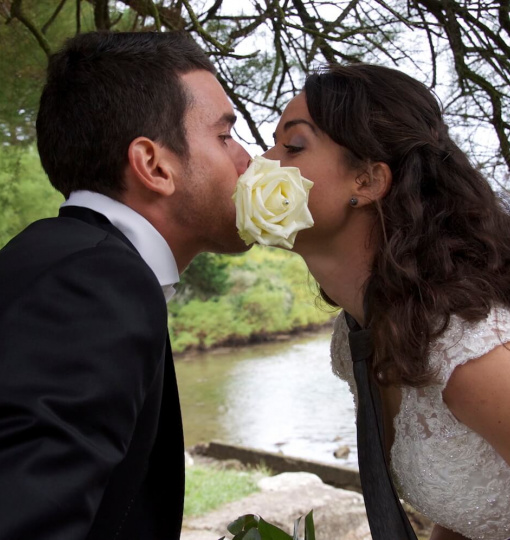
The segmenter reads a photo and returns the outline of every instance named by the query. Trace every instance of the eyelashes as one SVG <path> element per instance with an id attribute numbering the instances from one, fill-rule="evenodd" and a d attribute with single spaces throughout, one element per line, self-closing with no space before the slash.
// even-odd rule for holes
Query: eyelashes
<path id="1" fill-rule="evenodd" d="M 219 135 L 220 141 L 221 139 L 224 144 L 227 144 L 227 141 L 232 139 L 233 138 L 232 135 L 228 134 L 222 134 L 224 135 Z"/>
<path id="2" fill-rule="evenodd" d="M 289 145 L 283 144 L 283 146 L 287 151 L 290 154 L 296 154 L 303 150 L 303 147 L 293 145 Z"/>

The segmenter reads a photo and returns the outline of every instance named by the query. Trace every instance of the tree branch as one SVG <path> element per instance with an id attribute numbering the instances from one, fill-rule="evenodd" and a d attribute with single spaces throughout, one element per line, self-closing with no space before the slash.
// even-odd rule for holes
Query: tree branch
<path id="1" fill-rule="evenodd" d="M 76 0 L 76 35 L 78 35 L 81 31 L 81 0 Z"/>
<path id="2" fill-rule="evenodd" d="M 111 26 L 109 17 L 108 0 L 93 0 L 94 10 L 94 19 L 95 25 L 98 30 L 109 30 Z"/>
<path id="3" fill-rule="evenodd" d="M 161 30 L 161 22 L 158 9 L 156 7 L 153 1 L 154 0 L 147 0 L 148 8 L 149 11 L 151 15 L 154 19 L 157 31 L 160 32 Z"/>
<path id="4" fill-rule="evenodd" d="M 180 9 L 178 6 L 166 7 L 160 4 L 157 5 L 153 4 L 157 10 L 161 26 L 163 26 L 171 30 L 184 30 L 187 21 L 182 17 Z M 149 16 L 154 17 L 149 6 L 145 0 L 121 0 L 123 4 L 124 4 L 130 8 L 142 18 Z"/>
<path id="5" fill-rule="evenodd" d="M 23 10 L 22 5 L 22 0 L 13 0 L 11 8 L 11 16 L 17 19 L 33 34 L 40 46 L 48 57 L 51 55 L 51 48 L 49 43 L 44 35 L 36 26 L 26 15 Z"/>
<path id="6" fill-rule="evenodd" d="M 54 21 L 62 9 L 65 4 L 67 0 L 61 0 L 54 12 L 47 22 L 42 26 L 41 32 L 45 35 L 49 27 Z"/>
<path id="7" fill-rule="evenodd" d="M 256 124 L 247 108 L 246 108 L 239 95 L 232 91 L 231 86 L 227 84 L 220 73 L 217 76 L 219 81 L 222 85 L 225 91 L 232 101 L 236 108 L 242 115 L 246 122 L 255 141 L 264 151 L 268 149 L 268 147 L 262 138 Z"/>

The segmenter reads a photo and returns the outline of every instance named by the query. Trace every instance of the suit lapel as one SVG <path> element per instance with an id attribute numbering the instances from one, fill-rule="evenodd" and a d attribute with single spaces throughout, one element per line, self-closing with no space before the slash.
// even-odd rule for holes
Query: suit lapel
<path id="1" fill-rule="evenodd" d="M 121 532 L 117 529 L 117 537 L 124 538 L 179 539 L 182 520 L 185 483 L 184 472 L 184 439 L 177 383 L 169 336 L 167 332 L 161 403 L 156 437 L 150 457 L 146 480 L 138 497 L 137 510 L 133 509 Z M 65 206 L 60 209 L 59 217 L 78 219 L 114 235 L 136 252 L 139 253 L 128 238 L 103 215 L 87 208 L 75 206 Z M 89 538 L 95 539 L 95 530 L 102 534 L 113 525 L 109 522 L 113 513 L 110 508 L 96 523 L 96 528 Z M 112 491 L 118 495 L 110 498 L 114 501 L 122 500 L 122 495 L 125 491 L 124 480 L 117 485 L 121 487 Z M 122 512 L 127 509 L 123 505 Z M 135 523 L 131 521 L 134 517 Z"/>
<path id="2" fill-rule="evenodd" d="M 152 454 L 147 478 L 148 500 L 151 506 L 150 512 L 153 516 L 152 524 L 149 530 L 145 530 L 141 537 L 157 540 L 170 539 L 175 540 L 179 539 L 182 522 L 185 484 L 184 449 L 184 439 L 177 383 L 169 337 L 167 336 L 166 345 L 163 392 L 158 430 Z"/>
<path id="3" fill-rule="evenodd" d="M 118 238 L 138 253 L 136 249 L 129 239 L 102 214 L 88 208 L 75 206 L 65 206 L 59 209 L 59 217 L 71 218 L 78 219 L 92 225 L 100 228 L 110 233 Z"/>

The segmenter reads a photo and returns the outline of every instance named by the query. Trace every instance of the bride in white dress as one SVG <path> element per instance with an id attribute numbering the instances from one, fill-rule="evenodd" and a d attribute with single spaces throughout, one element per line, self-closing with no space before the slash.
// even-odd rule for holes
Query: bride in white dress
<path id="1" fill-rule="evenodd" d="M 327 301 L 346 310 L 362 325 L 370 323 L 374 337 L 375 354 L 371 370 L 381 389 L 387 450 L 392 473 L 401 497 L 436 523 L 431 540 L 475 539 L 507 540 L 510 536 L 510 218 L 488 184 L 450 138 L 437 101 L 423 85 L 398 71 L 375 66 L 337 66 L 308 78 L 303 91 L 287 105 L 275 134 L 275 145 L 264 157 L 280 161 L 282 166 L 298 166 L 302 175 L 314 182 L 308 203 L 316 225 L 299 233 L 292 249 L 303 257 Z M 356 394 L 344 316 L 339 313 L 332 341 L 333 371 L 349 383 L 356 401 Z M 365 321 L 364 300 L 368 309 Z"/>

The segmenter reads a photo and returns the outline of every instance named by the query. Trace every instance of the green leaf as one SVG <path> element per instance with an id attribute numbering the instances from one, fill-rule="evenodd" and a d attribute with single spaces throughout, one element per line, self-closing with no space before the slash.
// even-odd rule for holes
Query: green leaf
<path id="1" fill-rule="evenodd" d="M 257 529 L 253 528 L 251 528 L 244 536 L 243 534 L 242 540 L 265 540 L 261 535 Z"/>
<path id="2" fill-rule="evenodd" d="M 305 517 L 305 535 L 304 540 L 315 540 L 315 533 L 313 517 L 313 509 Z M 294 525 L 294 532 L 292 540 L 300 540 L 299 533 L 299 526 L 301 521 L 304 516 L 300 516 L 299 518 L 295 520 Z"/>
<path id="3" fill-rule="evenodd" d="M 292 540 L 292 538 L 285 532 L 279 528 L 267 522 L 257 515 L 248 514 L 239 517 L 228 525 L 228 531 L 235 535 L 233 540 Z"/>
<path id="4" fill-rule="evenodd" d="M 313 518 L 313 511 L 311 511 L 305 516 L 299 517 L 294 523 L 294 536 L 292 537 L 280 528 L 266 521 L 258 515 L 248 514 L 239 517 L 228 525 L 228 531 L 235 535 L 232 540 L 300 540 L 298 534 L 299 525 L 303 517 L 305 517 L 305 540 L 315 540 L 315 534 Z"/>
<path id="5" fill-rule="evenodd" d="M 305 540 L 315 540 L 315 532 L 313 516 L 313 510 L 312 510 L 306 515 L 305 520 Z"/>
<path id="6" fill-rule="evenodd" d="M 259 516 L 251 514 L 247 514 L 237 518 L 236 520 L 230 523 L 227 527 L 228 531 L 233 534 L 236 535 L 249 530 L 258 526 Z"/>
<path id="7" fill-rule="evenodd" d="M 259 523 L 258 529 L 261 534 L 262 540 L 292 540 L 291 536 L 276 526 L 271 524 L 260 518 Z"/>
<path id="8" fill-rule="evenodd" d="M 302 516 L 301 516 L 295 520 L 294 523 L 294 530 L 292 540 L 299 540 L 299 525 L 302 518 Z"/>

